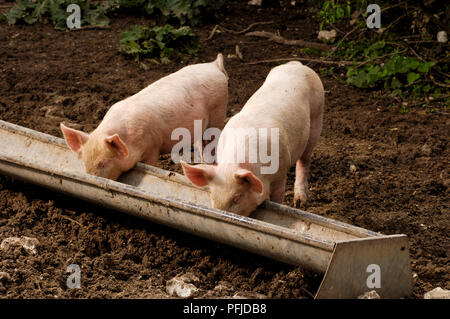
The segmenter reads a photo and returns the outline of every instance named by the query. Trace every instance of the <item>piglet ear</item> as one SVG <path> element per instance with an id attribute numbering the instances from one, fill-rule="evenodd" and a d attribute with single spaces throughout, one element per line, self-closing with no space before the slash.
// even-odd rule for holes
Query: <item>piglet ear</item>
<path id="1" fill-rule="evenodd" d="M 263 191 L 263 185 L 260 179 L 254 175 L 251 171 L 244 169 L 239 169 L 234 175 L 234 177 L 243 183 L 248 183 L 250 186 L 250 190 L 258 193 L 262 193 Z"/>
<path id="2" fill-rule="evenodd" d="M 117 153 L 118 155 L 123 157 L 127 157 L 129 153 L 128 149 L 126 145 L 121 139 L 117 133 L 113 135 L 105 138 L 105 142 L 108 147 L 113 151 Z"/>
<path id="3" fill-rule="evenodd" d="M 75 152 L 79 153 L 81 152 L 81 148 L 87 141 L 89 137 L 89 134 L 67 127 L 62 123 L 60 123 L 60 128 L 63 134 L 65 140 L 69 147 Z"/>
<path id="4" fill-rule="evenodd" d="M 197 165 L 190 165 L 181 160 L 181 164 L 183 168 L 184 174 L 193 184 L 199 187 L 203 187 L 209 184 L 209 183 L 214 177 L 216 173 L 214 165 L 207 165 L 203 164 Z"/>

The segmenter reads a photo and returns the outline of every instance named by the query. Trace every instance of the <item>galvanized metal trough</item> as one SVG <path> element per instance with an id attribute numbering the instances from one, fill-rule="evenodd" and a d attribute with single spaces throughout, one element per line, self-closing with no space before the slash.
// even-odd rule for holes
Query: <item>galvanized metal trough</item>
<path id="1" fill-rule="evenodd" d="M 86 174 L 82 163 L 62 139 L 9 123 L 0 120 L 0 173 L 5 174 L 116 210 L 236 247 L 294 265 L 299 265 L 325 275 L 315 298 L 355 298 L 365 292 L 375 289 L 382 298 L 402 298 L 412 293 L 412 278 L 409 255 L 409 248 L 406 235 L 384 235 L 269 201 L 265 201 L 249 218 L 209 207 L 209 191 L 193 187 L 183 175 L 139 163 L 136 168 L 124 174 L 118 182 Z"/>

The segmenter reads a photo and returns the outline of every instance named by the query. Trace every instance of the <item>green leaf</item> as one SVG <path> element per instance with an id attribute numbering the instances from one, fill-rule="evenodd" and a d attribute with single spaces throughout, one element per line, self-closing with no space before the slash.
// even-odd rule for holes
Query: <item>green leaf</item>
<path id="1" fill-rule="evenodd" d="M 346 16 L 349 17 L 351 16 L 351 6 L 348 4 L 346 7 Z"/>
<path id="2" fill-rule="evenodd" d="M 342 19 L 345 15 L 344 8 L 343 10 L 340 6 L 336 8 L 336 16 L 337 20 L 338 20 Z"/>
<path id="3" fill-rule="evenodd" d="M 168 63 L 175 53 L 181 53 L 194 54 L 200 49 L 200 44 L 198 36 L 188 27 L 181 27 L 177 29 L 170 25 L 166 25 L 149 29 L 148 27 L 135 25 L 129 30 L 124 31 L 120 36 L 120 46 L 119 50 L 124 53 L 131 55 L 138 59 L 142 57 L 148 57 L 153 59 L 158 58 L 163 64 Z"/>
<path id="4" fill-rule="evenodd" d="M 393 89 L 399 89 L 402 85 L 400 81 L 395 77 L 393 77 L 391 81 L 390 87 Z"/>
<path id="5" fill-rule="evenodd" d="M 32 7 L 33 7 L 34 4 L 30 2 L 29 4 L 28 1 L 17 1 L 16 5 L 10 9 L 6 15 L 5 15 L 9 24 L 14 24 L 21 20 L 26 14 L 27 8 Z"/>
<path id="6" fill-rule="evenodd" d="M 385 41 L 378 41 L 376 42 L 370 46 L 370 49 L 375 50 L 379 50 L 383 49 L 386 45 Z"/>
<path id="7" fill-rule="evenodd" d="M 51 17 L 52 22 L 55 28 L 55 29 L 62 30 L 66 29 L 66 20 L 68 15 L 64 7 L 64 10 L 61 2 L 53 1 L 51 1 L 50 7 L 49 10 Z"/>
<path id="8" fill-rule="evenodd" d="M 397 89 L 393 90 L 391 94 L 393 97 L 398 96 L 402 96 L 402 91 L 400 89 Z"/>
<path id="9" fill-rule="evenodd" d="M 422 89 L 424 93 L 425 92 L 426 93 L 430 91 L 431 89 L 431 85 L 429 84 L 425 84 L 427 85 L 424 85 Z"/>
<path id="10" fill-rule="evenodd" d="M 422 73 L 428 73 L 432 66 L 433 67 L 435 64 L 435 62 L 423 62 L 425 63 L 421 63 L 416 70 Z"/>
<path id="11" fill-rule="evenodd" d="M 420 78 L 420 74 L 413 72 L 409 72 L 407 75 L 407 80 L 408 84 L 410 84 L 414 82 L 418 79 Z"/>
<path id="12" fill-rule="evenodd" d="M 409 70 L 413 70 L 417 68 L 420 64 L 420 61 L 418 59 L 410 57 L 406 57 L 403 62 L 405 62 L 404 63 L 408 69 Z"/>

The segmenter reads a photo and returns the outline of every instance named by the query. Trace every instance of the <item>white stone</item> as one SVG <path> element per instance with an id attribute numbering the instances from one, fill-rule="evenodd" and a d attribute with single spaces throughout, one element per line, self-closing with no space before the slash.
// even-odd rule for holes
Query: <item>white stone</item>
<path id="1" fill-rule="evenodd" d="M 265 295 L 258 293 L 249 291 L 246 291 L 242 292 L 238 292 L 234 295 L 233 295 L 232 299 L 267 299 L 269 298 Z"/>
<path id="2" fill-rule="evenodd" d="M 437 41 L 441 43 L 447 43 L 448 39 L 447 32 L 445 31 L 439 31 L 437 34 Z"/>
<path id="3" fill-rule="evenodd" d="M 336 29 L 335 31 L 334 29 L 330 31 L 324 30 L 320 31 L 318 35 L 318 39 L 321 40 L 325 40 L 330 42 L 334 42 L 337 35 Z"/>
<path id="4" fill-rule="evenodd" d="M 424 299 L 450 299 L 450 290 L 443 289 L 440 287 L 438 287 L 424 294 Z"/>
<path id="5" fill-rule="evenodd" d="M 259 6 L 263 5 L 262 4 L 262 0 L 252 0 L 248 2 L 248 5 Z"/>
<path id="6" fill-rule="evenodd" d="M 190 282 L 198 282 L 200 278 L 191 273 L 187 273 L 182 275 L 178 275 L 166 282 L 166 290 L 169 295 L 182 298 L 190 298 L 194 296 L 198 292 L 198 288 Z"/>
<path id="7" fill-rule="evenodd" d="M 378 293 L 374 290 L 366 292 L 365 293 L 359 296 L 358 295 L 358 299 L 381 299 L 381 298 Z"/>
<path id="8" fill-rule="evenodd" d="M 26 250 L 31 252 L 34 254 L 38 253 L 37 252 L 36 248 L 39 244 L 39 243 L 38 239 L 24 236 L 20 237 L 11 237 L 4 239 L 0 245 L 0 249 L 6 250 L 10 247 L 15 245 L 17 246 L 21 246 Z"/>
<path id="9" fill-rule="evenodd" d="M 0 282 L 6 282 L 11 280 L 11 279 L 10 275 L 6 272 L 0 272 Z"/>
<path id="10" fill-rule="evenodd" d="M 356 166 L 352 164 L 351 166 L 350 164 L 350 171 L 352 172 L 356 172 L 357 171 L 357 167 Z"/>

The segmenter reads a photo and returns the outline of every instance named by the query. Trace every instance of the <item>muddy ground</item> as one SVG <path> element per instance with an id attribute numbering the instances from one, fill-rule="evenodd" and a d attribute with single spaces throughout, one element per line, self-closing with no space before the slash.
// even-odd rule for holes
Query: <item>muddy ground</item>
<path id="1" fill-rule="evenodd" d="M 165 291 L 165 282 L 178 274 L 192 272 L 200 278 L 198 296 L 232 296 L 237 293 L 259 293 L 272 298 L 310 298 L 317 289 L 322 276 L 307 271 L 128 216 L 4 176 L 0 176 L 0 239 L 15 236 L 27 236 L 39 239 L 36 255 L 21 249 L 0 250 L 0 272 L 7 272 L 0 281 L 0 298 L 91 298 L 95 297 L 128 298 L 169 297 Z M 322 138 L 314 154 L 310 179 L 311 197 L 307 211 L 386 234 L 404 233 L 409 237 L 412 266 L 414 274 L 414 298 L 422 298 L 423 293 L 437 287 L 450 289 L 449 238 L 449 153 L 448 142 L 450 122 L 448 114 L 426 113 L 420 106 L 402 114 L 390 101 L 373 97 L 373 92 L 350 88 L 342 83 L 343 77 L 321 76 L 326 90 L 326 109 Z M 201 35 L 203 50 L 195 57 L 178 58 L 168 65 L 147 64 L 148 70 L 118 52 L 119 34 L 134 23 L 152 23 L 147 19 L 120 15 L 112 18 L 111 28 L 70 32 L 55 31 L 51 25 L 37 24 L 32 26 L 0 24 L 0 119 L 60 137 L 59 125 L 61 121 L 86 131 L 93 130 L 113 103 L 135 93 L 159 78 L 188 64 L 213 60 L 218 52 L 233 54 L 238 43 L 244 56 L 244 63 L 234 58 L 226 58 L 226 68 L 229 74 L 229 116 L 235 114 L 258 87 L 274 64 L 246 64 L 251 61 L 300 55 L 298 47 L 279 45 L 262 39 L 218 32 L 211 41 L 206 40 L 214 24 L 195 29 Z M 312 17 L 312 10 L 300 4 L 288 10 L 276 9 L 255 9 L 230 0 L 227 13 L 219 15 L 219 23 L 231 29 L 239 30 L 256 21 L 275 21 L 271 25 L 257 26 L 254 30 L 281 31 L 282 36 L 316 41 L 317 22 Z M 74 262 L 82 267 L 82 289 L 66 289 L 66 267 Z M 292 207 L 294 172 L 291 168 L 285 202 Z M 160 161 L 164 167 L 180 172 L 180 167 L 171 163 L 167 156 Z M 317 70 L 325 66 L 311 63 L 311 67 Z M 357 171 L 349 170 L 353 164 Z"/>

